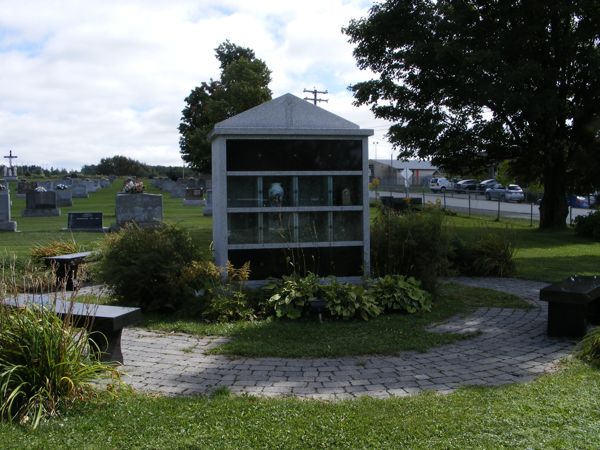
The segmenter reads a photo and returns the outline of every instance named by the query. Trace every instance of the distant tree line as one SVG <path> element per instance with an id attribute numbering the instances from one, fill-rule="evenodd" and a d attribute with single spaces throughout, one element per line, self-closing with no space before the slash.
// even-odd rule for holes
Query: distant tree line
<path id="1" fill-rule="evenodd" d="M 70 172 L 66 169 L 62 168 L 62 169 L 51 167 L 47 169 L 37 165 L 15 165 L 17 172 L 18 176 L 29 177 L 40 177 L 63 176 L 67 176 Z"/>
<path id="2" fill-rule="evenodd" d="M 178 166 L 149 165 L 133 159 L 119 155 L 110 157 L 101 159 L 98 165 L 84 165 L 81 170 L 82 175 L 107 175 L 125 176 L 148 177 L 167 177 L 172 179 L 176 179 L 184 176 L 194 176 L 199 174 L 191 169 Z"/>

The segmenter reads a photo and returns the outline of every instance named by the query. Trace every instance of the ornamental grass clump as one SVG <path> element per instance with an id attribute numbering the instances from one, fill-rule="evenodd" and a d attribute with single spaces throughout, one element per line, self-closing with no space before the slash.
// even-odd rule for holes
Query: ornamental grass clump
<path id="1" fill-rule="evenodd" d="M 431 207 L 418 211 L 394 212 L 387 208 L 380 208 L 372 223 L 371 230 L 371 264 L 374 276 L 397 275 L 411 276 L 421 281 L 424 288 L 431 292 L 435 290 L 437 277 L 446 271 L 448 264 L 448 256 L 450 252 L 449 238 L 444 225 L 444 213 L 437 208 Z"/>
<path id="2" fill-rule="evenodd" d="M 589 331 L 579 344 L 576 355 L 582 360 L 597 368 L 600 368 L 600 326 Z"/>
<path id="3" fill-rule="evenodd" d="M 2 279 L 0 283 L 0 294 L 6 303 L 0 303 L 0 420 L 25 424 L 36 428 L 42 419 L 58 415 L 76 400 L 84 400 L 93 397 L 95 392 L 89 383 L 103 376 L 111 376 L 115 381 L 119 375 L 117 370 L 99 360 L 98 345 L 102 346 L 106 339 L 99 334 L 92 335 L 84 328 L 76 328 L 72 319 L 68 314 L 62 319 L 56 315 L 51 305 L 44 307 L 34 304 L 35 295 L 31 297 L 30 306 L 17 308 L 8 305 L 12 298 L 16 298 L 16 294 L 7 289 L 9 285 Z"/>

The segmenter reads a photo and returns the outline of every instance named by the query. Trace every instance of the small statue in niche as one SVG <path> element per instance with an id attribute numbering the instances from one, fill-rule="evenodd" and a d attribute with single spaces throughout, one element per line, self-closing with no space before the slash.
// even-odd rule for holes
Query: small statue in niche
<path id="1" fill-rule="evenodd" d="M 348 188 L 344 188 L 342 191 L 342 205 L 344 206 L 348 206 L 352 205 L 352 199 L 351 190 Z"/>
<path id="2" fill-rule="evenodd" d="M 284 190 L 280 182 L 275 182 L 271 184 L 268 192 L 269 196 L 269 206 L 281 207 L 283 203 L 284 194 Z"/>

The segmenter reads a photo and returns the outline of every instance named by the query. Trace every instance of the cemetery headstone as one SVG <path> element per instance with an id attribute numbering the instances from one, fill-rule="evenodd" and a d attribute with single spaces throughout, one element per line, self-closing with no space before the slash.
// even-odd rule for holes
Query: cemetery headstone
<path id="1" fill-rule="evenodd" d="M 26 193 L 26 207 L 22 214 L 25 217 L 35 217 L 60 216 L 60 210 L 57 206 L 56 196 L 56 192 L 52 191 L 40 191 L 34 190 Z"/>
<path id="2" fill-rule="evenodd" d="M 15 232 L 17 228 L 16 225 L 17 225 L 15 221 L 11 221 L 11 205 L 10 196 L 7 184 L 0 184 L 0 231 L 10 231 Z"/>
<path id="3" fill-rule="evenodd" d="M 75 231 L 103 231 L 103 212 L 68 212 L 68 229 Z"/>
<path id="4" fill-rule="evenodd" d="M 204 189 L 200 188 L 186 188 L 185 192 L 185 196 L 183 202 L 184 205 L 204 205 Z"/>
<path id="5" fill-rule="evenodd" d="M 16 196 L 19 198 L 25 198 L 27 192 L 35 190 L 38 186 L 36 182 L 32 182 L 25 180 L 19 180 L 17 184 L 17 191 Z"/>
<path id="6" fill-rule="evenodd" d="M 72 198 L 89 198 L 88 189 L 87 190 L 87 185 L 78 183 L 76 183 L 71 186 L 72 192 Z"/>
<path id="7" fill-rule="evenodd" d="M 206 202 L 205 207 L 204 205 L 203 214 L 205 216 L 212 216 L 212 189 L 207 189 L 205 194 Z"/>
<path id="8" fill-rule="evenodd" d="M 162 223 L 163 218 L 162 195 L 158 194 L 134 193 L 133 194 L 119 193 L 116 197 L 115 216 L 116 214 L 116 227 L 117 229 L 130 222 L 134 222 L 141 227 L 151 227 Z"/>
<path id="9" fill-rule="evenodd" d="M 186 188 L 184 184 L 174 183 L 169 191 L 171 195 L 171 197 L 176 198 L 183 198 L 185 195 Z"/>
<path id="10" fill-rule="evenodd" d="M 55 186 L 55 190 L 57 199 L 57 207 L 68 207 L 72 206 L 72 190 L 65 184 L 60 183 Z"/>

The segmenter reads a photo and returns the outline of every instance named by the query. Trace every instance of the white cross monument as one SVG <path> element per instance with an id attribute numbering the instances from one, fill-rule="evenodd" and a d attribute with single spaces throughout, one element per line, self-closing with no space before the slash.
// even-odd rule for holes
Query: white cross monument
<path id="1" fill-rule="evenodd" d="M 10 150 L 8 155 L 7 155 L 3 157 L 9 160 L 9 166 L 4 168 L 4 177 L 8 180 L 15 180 L 17 177 L 16 167 L 13 166 L 12 161 L 13 159 L 18 158 L 18 157 L 12 154 L 12 150 Z"/>

